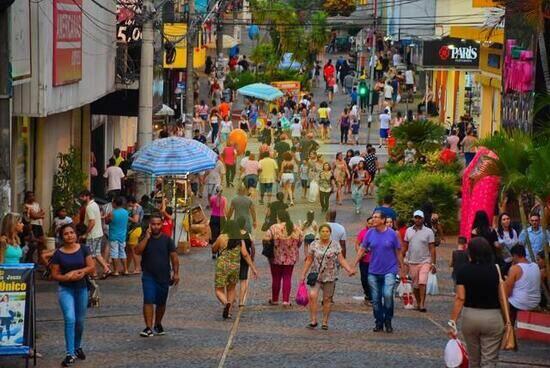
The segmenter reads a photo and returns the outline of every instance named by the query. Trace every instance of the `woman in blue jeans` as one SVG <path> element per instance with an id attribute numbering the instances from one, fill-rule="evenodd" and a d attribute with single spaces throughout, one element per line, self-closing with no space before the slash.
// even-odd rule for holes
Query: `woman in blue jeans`
<path id="1" fill-rule="evenodd" d="M 60 248 L 54 252 L 51 262 L 51 274 L 53 279 L 59 282 L 58 299 L 64 317 L 65 333 L 66 356 L 61 365 L 66 368 L 75 363 L 76 358 L 83 360 L 86 358 L 81 346 L 88 301 L 88 292 L 86 276 L 93 274 L 95 267 L 94 261 L 87 247 L 77 243 L 77 235 L 73 224 L 67 224 L 60 228 L 59 233 L 63 242 Z"/>

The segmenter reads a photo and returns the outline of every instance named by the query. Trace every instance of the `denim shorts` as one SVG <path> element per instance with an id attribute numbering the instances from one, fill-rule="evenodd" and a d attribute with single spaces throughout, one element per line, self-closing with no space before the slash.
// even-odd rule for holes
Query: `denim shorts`
<path id="1" fill-rule="evenodd" d="M 109 241 L 110 249 L 110 254 L 111 258 L 116 259 L 125 259 L 127 258 L 125 248 L 126 244 L 125 242 L 115 241 Z"/>
<path id="2" fill-rule="evenodd" d="M 149 275 L 144 273 L 142 275 L 143 303 L 145 304 L 166 305 L 168 295 L 169 287 L 169 282 L 159 282 L 153 277 Z"/>
<path id="3" fill-rule="evenodd" d="M 268 192 L 272 192 L 273 190 L 273 183 L 260 183 L 260 188 L 261 192 L 265 193 Z"/>
<path id="4" fill-rule="evenodd" d="M 99 238 L 86 239 L 86 245 L 88 248 L 92 257 L 97 257 L 101 256 L 101 250 L 103 237 L 97 237 Z"/>

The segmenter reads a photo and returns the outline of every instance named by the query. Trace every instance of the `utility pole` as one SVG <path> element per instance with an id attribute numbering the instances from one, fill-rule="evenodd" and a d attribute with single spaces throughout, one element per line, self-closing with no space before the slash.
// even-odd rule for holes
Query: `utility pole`
<path id="1" fill-rule="evenodd" d="M 373 109 L 371 108 L 373 100 L 374 86 L 375 59 L 376 47 L 376 40 L 377 18 L 377 0 L 374 0 L 374 12 L 373 27 L 372 42 L 370 56 L 370 71 L 369 78 L 370 76 L 369 88 L 368 107 L 367 105 L 368 113 L 367 143 L 368 145 L 370 142 L 370 137 L 371 127 L 373 119 L 372 113 Z"/>
<path id="2" fill-rule="evenodd" d="M 218 59 L 219 55 L 223 53 L 223 17 L 225 10 L 225 4 L 224 0 L 220 0 L 218 4 L 216 28 L 216 59 Z"/>
<path id="3" fill-rule="evenodd" d="M 10 109 L 11 89 L 9 81 L 10 77 L 9 64 L 9 54 L 8 9 L 9 5 L 5 8 L 0 10 L 0 44 L 6 46 L 0 47 L 0 157 L 2 158 L 0 161 L 0 216 L 11 210 L 10 196 L 11 192 L 10 187 L 11 137 L 11 128 Z"/>
<path id="4" fill-rule="evenodd" d="M 186 113 L 184 122 L 185 134 L 185 138 L 192 138 L 192 122 L 194 106 L 194 80 L 193 76 L 194 68 L 193 64 L 195 43 L 195 25 L 196 27 L 195 18 L 195 0 L 188 0 L 188 7 L 189 11 L 188 14 L 187 29 L 186 68 L 186 82 L 185 95 L 186 99 L 185 110 Z"/>
<path id="5" fill-rule="evenodd" d="M 152 142 L 153 89 L 153 82 L 154 44 L 153 21 L 156 11 L 151 0 L 143 0 L 143 7 L 144 21 L 142 25 L 142 36 L 140 66 L 139 97 L 138 136 L 138 148 L 142 148 Z M 147 180 L 144 181 L 138 180 L 137 187 L 138 194 L 142 194 L 149 193 L 149 184 Z"/>

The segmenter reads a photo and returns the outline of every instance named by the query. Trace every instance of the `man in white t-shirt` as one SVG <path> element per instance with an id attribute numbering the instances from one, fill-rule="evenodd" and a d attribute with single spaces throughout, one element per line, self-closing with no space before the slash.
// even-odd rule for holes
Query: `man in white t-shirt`
<path id="1" fill-rule="evenodd" d="M 433 230 L 424 225 L 424 213 L 420 210 L 416 210 L 413 215 L 414 219 L 414 225 L 408 228 L 405 233 L 402 253 L 408 265 L 408 272 L 412 279 L 413 283 L 413 290 L 417 304 L 416 309 L 422 312 L 426 312 L 425 304 L 426 296 L 426 289 L 429 273 L 436 273 L 436 259 L 435 236 Z"/>
<path id="2" fill-rule="evenodd" d="M 379 147 L 380 148 L 385 144 L 387 143 L 387 139 L 388 137 L 391 119 L 391 115 L 388 109 L 385 109 L 383 113 L 379 115 L 380 126 L 379 135 L 380 138 Z"/>
<path id="3" fill-rule="evenodd" d="M 292 125 L 291 126 L 291 137 L 294 138 L 301 138 L 302 128 L 302 124 L 301 124 L 299 119 L 295 118 Z"/>
<path id="4" fill-rule="evenodd" d="M 336 210 L 329 210 L 326 215 L 326 219 L 327 223 L 331 228 L 331 240 L 339 242 L 344 258 L 346 257 L 346 242 L 347 236 L 345 228 L 340 224 L 335 222 L 336 220 Z"/>
<path id="5" fill-rule="evenodd" d="M 86 244 L 92 256 L 103 268 L 103 279 L 109 276 L 112 272 L 109 265 L 101 255 L 101 249 L 103 238 L 103 234 L 101 212 L 97 203 L 93 199 L 92 194 L 89 190 L 85 190 L 80 193 L 79 199 L 86 208 L 84 221 L 84 225 L 87 227 L 84 235 Z M 95 269 L 93 277 L 97 276 Z"/>
<path id="6" fill-rule="evenodd" d="M 349 161 L 348 165 L 350 169 L 353 169 L 359 162 L 364 161 L 364 158 L 361 156 L 359 151 L 355 151 L 354 154 L 354 155 Z"/>
<path id="7" fill-rule="evenodd" d="M 124 173 L 120 167 L 116 166 L 116 162 L 114 158 L 109 158 L 109 165 L 104 174 L 104 178 L 107 179 L 107 193 L 110 199 L 112 199 L 119 196 L 121 192 L 122 184 L 122 180 L 125 176 Z"/>
<path id="8" fill-rule="evenodd" d="M 392 58 L 393 62 L 393 66 L 397 66 L 402 63 L 401 62 L 402 58 L 400 54 L 396 52 L 396 53 L 393 54 Z"/>
<path id="9" fill-rule="evenodd" d="M 414 84 L 414 73 L 410 66 L 405 72 L 405 86 L 406 84 L 407 97 L 409 102 L 413 102 Z"/>

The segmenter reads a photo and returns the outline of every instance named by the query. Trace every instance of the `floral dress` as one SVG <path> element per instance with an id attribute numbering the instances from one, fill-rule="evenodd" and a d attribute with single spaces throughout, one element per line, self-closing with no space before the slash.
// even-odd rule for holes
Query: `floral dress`
<path id="1" fill-rule="evenodd" d="M 271 262 L 277 265 L 293 265 L 297 263 L 299 256 L 299 249 L 303 241 L 302 230 L 296 225 L 294 225 L 294 229 L 290 236 L 287 233 L 286 227 L 284 223 L 276 224 L 271 226 L 266 234 L 266 238 L 274 240 L 274 256 Z"/>
<path id="2" fill-rule="evenodd" d="M 341 252 L 341 247 L 338 242 L 331 240 L 327 250 L 327 246 L 321 244 L 320 240 L 316 240 L 308 247 L 308 255 L 313 256 L 313 264 L 310 270 L 312 272 L 319 272 L 317 281 L 322 283 L 329 282 L 335 282 L 338 274 L 337 270 L 338 257 Z"/>
<path id="3" fill-rule="evenodd" d="M 215 288 L 222 288 L 231 285 L 237 284 L 239 280 L 240 263 L 241 255 L 241 240 L 230 239 L 227 243 L 226 247 L 219 251 L 219 255 L 216 260 L 215 275 Z M 234 242 L 238 242 L 238 244 L 234 244 Z M 232 246 L 234 248 L 228 248 Z"/>
<path id="4" fill-rule="evenodd" d="M 334 165 L 334 174 L 335 180 L 338 184 L 343 185 L 346 183 L 347 175 L 347 165 L 345 161 L 343 160 L 337 160 Z"/>

